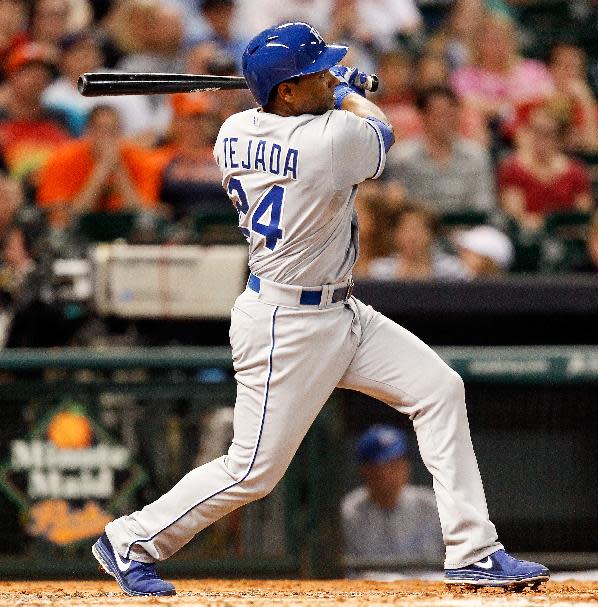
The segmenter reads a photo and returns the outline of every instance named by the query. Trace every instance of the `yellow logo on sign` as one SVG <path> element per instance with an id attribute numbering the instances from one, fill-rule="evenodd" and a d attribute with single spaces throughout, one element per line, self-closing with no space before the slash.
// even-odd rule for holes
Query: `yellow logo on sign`
<path id="1" fill-rule="evenodd" d="M 65 545 L 103 533 L 105 525 L 114 518 L 100 508 L 97 503 L 89 501 L 80 509 L 71 508 L 66 500 L 46 500 L 37 503 L 30 508 L 28 530 L 31 535 L 44 537 L 57 545 Z"/>

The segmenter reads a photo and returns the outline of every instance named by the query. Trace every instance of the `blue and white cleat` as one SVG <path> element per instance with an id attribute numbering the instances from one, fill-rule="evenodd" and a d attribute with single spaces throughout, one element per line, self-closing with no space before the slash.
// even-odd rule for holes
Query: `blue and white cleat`
<path id="1" fill-rule="evenodd" d="M 546 567 L 540 564 L 516 559 L 503 550 L 499 550 L 482 560 L 465 567 L 445 570 L 445 576 L 444 580 L 447 585 L 452 585 L 468 587 L 476 589 L 480 587 L 502 587 L 507 590 L 521 591 L 530 586 L 533 590 L 550 578 L 550 572 Z"/>
<path id="2" fill-rule="evenodd" d="M 170 596 L 176 594 L 174 586 L 158 577 L 153 563 L 146 563 L 121 557 L 113 548 L 106 534 L 104 532 L 92 547 L 92 553 L 106 573 L 114 577 L 123 591 L 129 596 Z"/>

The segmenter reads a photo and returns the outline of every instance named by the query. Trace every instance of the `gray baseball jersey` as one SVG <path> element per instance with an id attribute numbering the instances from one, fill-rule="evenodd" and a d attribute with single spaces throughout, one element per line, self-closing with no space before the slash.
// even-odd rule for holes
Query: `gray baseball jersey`
<path id="1" fill-rule="evenodd" d="M 358 242 L 354 201 L 357 184 L 368 178 L 378 178 L 384 167 L 386 157 L 382 135 L 376 123 L 345 111 L 332 110 L 320 115 L 307 114 L 294 117 L 283 117 L 256 109 L 252 109 L 231 116 L 222 125 L 214 149 L 215 158 L 223 174 L 223 185 L 234 202 L 240 217 L 239 224 L 249 244 L 249 267 L 254 274 L 277 283 L 308 286 L 338 283 L 349 277 L 358 253 Z"/>

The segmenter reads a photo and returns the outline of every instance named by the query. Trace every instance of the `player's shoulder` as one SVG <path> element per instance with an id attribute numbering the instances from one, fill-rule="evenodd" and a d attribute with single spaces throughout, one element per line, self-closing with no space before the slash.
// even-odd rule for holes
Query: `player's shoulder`
<path id="1" fill-rule="evenodd" d="M 327 126 L 345 128 L 352 128 L 350 127 L 361 128 L 367 121 L 367 119 L 345 110 L 339 109 L 330 110 L 321 116 Z"/>
<path id="2" fill-rule="evenodd" d="M 257 112 L 257 108 L 251 108 L 233 114 L 226 118 L 220 127 L 220 131 L 226 131 L 232 128 L 236 128 L 245 126 L 253 122 L 253 116 L 255 116 Z"/>
<path id="3" fill-rule="evenodd" d="M 322 141 L 330 141 L 336 150 L 340 149 L 349 154 L 354 153 L 356 142 L 364 143 L 370 140 L 374 146 L 378 147 L 383 137 L 379 127 L 374 118 L 370 119 L 355 115 L 354 113 L 344 110 L 330 110 L 318 118 L 322 124 Z"/>

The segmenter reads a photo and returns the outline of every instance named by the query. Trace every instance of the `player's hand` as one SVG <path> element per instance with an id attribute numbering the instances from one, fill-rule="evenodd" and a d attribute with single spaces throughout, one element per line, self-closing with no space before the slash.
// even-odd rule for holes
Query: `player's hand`
<path id="1" fill-rule="evenodd" d="M 365 89 L 367 85 L 368 78 L 367 74 L 358 70 L 358 68 L 351 68 L 346 66 L 338 65 L 330 68 L 330 72 L 336 77 L 339 82 L 334 91 L 335 103 L 335 108 L 340 109 L 343 101 L 346 96 L 352 93 L 356 93 L 365 98 Z"/>
<path id="2" fill-rule="evenodd" d="M 343 85 L 350 88 L 352 91 L 365 97 L 365 93 L 368 83 L 368 75 L 357 68 L 338 65 L 330 68 L 330 72 L 339 80 L 339 85 Z"/>

